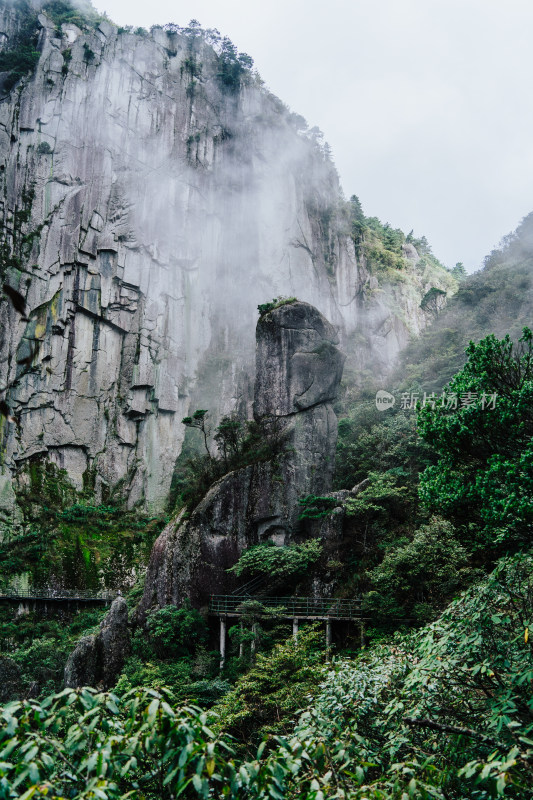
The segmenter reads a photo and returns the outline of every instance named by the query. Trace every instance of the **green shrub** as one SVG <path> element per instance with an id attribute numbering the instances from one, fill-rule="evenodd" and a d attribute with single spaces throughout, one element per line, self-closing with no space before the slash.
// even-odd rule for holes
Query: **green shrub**
<path id="1" fill-rule="evenodd" d="M 306 573 L 319 559 L 322 553 L 322 543 L 317 539 L 312 539 L 300 544 L 296 544 L 283 547 L 279 547 L 270 542 L 253 546 L 244 551 L 235 565 L 227 571 L 239 576 L 245 574 L 255 575 L 259 574 L 267 575 L 273 578 L 284 578 Z"/>
<path id="2" fill-rule="evenodd" d="M 434 617 L 459 588 L 463 588 L 471 579 L 472 573 L 468 566 L 468 553 L 458 540 L 452 525 L 443 519 L 434 518 L 427 524 L 422 526 L 414 534 L 412 540 L 402 545 L 388 549 L 382 562 L 371 571 L 370 576 L 372 590 L 364 597 L 364 609 L 371 614 L 374 621 L 391 622 L 390 616 L 411 618 L 417 622 L 423 622 Z"/>
<path id="3" fill-rule="evenodd" d="M 299 520 L 310 519 L 320 519 L 328 516 L 339 506 L 339 502 L 333 498 L 329 497 L 322 497 L 313 495 L 309 495 L 297 501 L 301 507 L 301 511 L 299 516 Z"/>
<path id="4" fill-rule="evenodd" d="M 95 53 L 89 45 L 88 45 L 85 41 L 83 45 L 84 55 L 84 60 L 88 65 L 94 61 L 95 57 Z"/>
<path id="5" fill-rule="evenodd" d="M 236 686 L 213 708 L 219 716 L 215 729 L 227 731 L 235 736 L 241 745 L 254 752 L 263 734 L 289 733 L 293 726 L 293 716 L 316 691 L 320 678 L 320 666 L 325 658 L 323 636 L 313 627 L 300 630 L 296 642 L 292 639 L 275 646 L 271 653 L 258 655 L 256 664 L 238 680 Z"/>
<path id="6" fill-rule="evenodd" d="M 4 797 L 47 797 L 53 799 L 90 797 L 111 800 L 129 797 L 169 800 L 189 788 L 206 797 L 210 787 L 233 786 L 236 782 L 236 772 L 231 759 L 232 750 L 227 737 L 216 737 L 208 727 L 212 719 L 198 708 L 173 709 L 164 693 L 148 690 L 135 690 L 122 697 L 84 689 L 80 691 L 66 690 L 41 704 L 34 701 L 14 703 L 3 709 L 0 745 L 2 752 L 11 754 L 10 760 L 0 763 L 0 780 Z"/>
<path id="7" fill-rule="evenodd" d="M 180 608 L 170 605 L 149 614 L 147 621 L 147 629 L 153 649 L 160 658 L 171 658 L 190 654 L 199 646 L 204 645 L 207 641 L 208 630 L 205 620 L 197 610 L 187 606 Z"/>
<path id="8" fill-rule="evenodd" d="M 65 76 L 68 74 L 69 69 L 69 65 L 72 59 L 72 52 L 71 48 L 66 48 L 62 54 L 63 56 L 62 75 Z"/>
<path id="9" fill-rule="evenodd" d="M 293 297 L 286 298 L 284 297 L 278 297 L 280 298 L 275 298 L 271 301 L 263 304 L 258 305 L 259 316 L 261 317 L 270 312 L 278 308 L 291 303 L 297 302 L 297 298 Z"/>
<path id="10" fill-rule="evenodd" d="M 462 530 L 462 540 L 486 558 L 520 547 L 530 542 L 533 529 L 533 332 L 525 327 L 518 343 L 513 343 L 509 336 L 499 341 L 493 334 L 477 344 L 471 343 L 467 349 L 468 363 L 452 380 L 445 392 L 457 398 L 457 408 L 448 409 L 444 404 L 427 405 L 420 410 L 418 417 L 420 433 L 439 455 L 438 464 L 427 468 L 421 476 L 420 495 L 430 509 L 446 515 Z"/>
<path id="11" fill-rule="evenodd" d="M 95 27 L 102 21 L 107 19 L 107 16 L 98 14 L 89 0 L 76 0 L 76 2 L 70 2 L 70 0 L 52 0 L 44 4 L 43 10 L 46 14 L 56 25 L 60 29 L 62 24 L 70 23 L 76 25 L 83 30 L 89 26 Z"/>

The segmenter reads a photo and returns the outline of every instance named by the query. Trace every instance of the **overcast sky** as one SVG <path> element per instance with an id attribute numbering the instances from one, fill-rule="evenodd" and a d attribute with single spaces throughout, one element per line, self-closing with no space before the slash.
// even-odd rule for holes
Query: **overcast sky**
<path id="1" fill-rule="evenodd" d="M 318 124 L 331 146 L 345 195 L 358 194 L 366 214 L 428 238 L 436 255 L 450 267 L 462 260 L 470 272 L 480 266 L 484 256 L 533 209 L 533 4 L 528 0 L 390 0 L 178 0 L 95 0 L 95 5 L 117 23 L 146 26 L 173 21 L 184 26 L 192 17 L 230 37 L 239 50 L 249 53 L 268 87 L 312 126 Z"/>

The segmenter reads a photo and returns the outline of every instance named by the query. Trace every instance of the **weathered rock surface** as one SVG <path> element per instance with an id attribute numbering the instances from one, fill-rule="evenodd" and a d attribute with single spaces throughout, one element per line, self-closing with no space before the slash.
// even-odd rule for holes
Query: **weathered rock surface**
<path id="1" fill-rule="evenodd" d="M 10 387 L 6 397 L 19 424 L 4 424 L 0 473 L 0 521 L 17 523 L 11 480 L 22 481 L 32 459 L 48 459 L 65 470 L 75 487 L 94 486 L 96 501 L 116 489 L 133 504 L 163 508 L 185 432 L 179 420 L 200 403 L 213 415 L 249 407 L 254 345 L 252 333 L 257 304 L 278 295 L 297 296 L 316 306 L 348 336 L 357 332 L 358 354 L 378 371 L 385 369 L 408 338 L 403 299 L 394 297 L 398 313 L 376 293 L 363 260 L 358 259 L 340 205 L 341 195 L 335 170 L 312 130 L 304 132 L 300 122 L 250 74 L 231 91 L 220 82 L 220 54 L 200 35 L 154 30 L 148 37 L 121 32 L 109 22 L 84 31 L 69 23 L 58 28 L 45 14 L 39 14 L 39 62 L 35 71 L 0 100 L 0 243 L 8 255 L 5 280 L 25 296 L 30 315 L 25 323 L 5 299 L 0 300 L 0 387 Z M 321 400 L 314 387 L 306 387 L 304 374 L 313 359 L 326 365 L 327 355 L 305 351 L 298 385 L 290 388 L 296 406 Z M 19 24 L 15 7 L 3 2 L 0 6 L 0 47 L 9 47 Z M 424 319 L 415 296 L 409 296 L 407 315 L 416 331 Z"/>
<path id="2" fill-rule="evenodd" d="M 102 672 L 101 668 L 98 649 L 97 636 L 93 634 L 84 637 L 79 641 L 74 650 L 70 655 L 65 666 L 64 677 L 64 683 L 67 688 L 76 688 L 84 686 L 91 686 L 95 687 L 100 683 Z"/>
<path id="3" fill-rule="evenodd" d="M 141 618 L 153 605 L 180 604 L 187 597 L 197 607 L 204 605 L 211 593 L 226 593 L 235 587 L 234 579 L 225 572 L 238 560 L 243 549 L 268 539 L 279 545 L 291 544 L 298 534 L 299 498 L 308 494 L 322 495 L 331 489 L 337 433 L 337 419 L 330 402 L 335 398 L 342 375 L 344 356 L 337 348 L 338 340 L 334 328 L 314 307 L 300 301 L 280 307 L 263 316 L 257 324 L 256 379 L 254 407 L 256 420 L 268 419 L 280 428 L 282 451 L 270 460 L 232 472 L 213 485 L 187 520 L 183 513 L 164 530 L 154 545 L 146 578 L 145 593 L 139 608 Z"/>
<path id="4" fill-rule="evenodd" d="M 256 334 L 256 380 L 254 414 L 256 418 L 272 415 L 277 416 L 287 416 L 322 403 L 332 401 L 336 396 L 341 377 L 345 357 L 337 348 L 339 341 L 338 333 L 319 311 L 308 304 L 300 302 L 286 304 L 262 316 L 258 322 Z"/>
<path id="5" fill-rule="evenodd" d="M 128 624 L 128 610 L 126 601 L 121 596 L 114 600 L 108 613 L 101 624 L 101 629 L 97 637 L 101 661 L 102 679 L 105 688 L 113 686 L 125 662 L 131 651 L 131 642 Z"/>
<path id="6" fill-rule="evenodd" d="M 98 634 L 83 637 L 69 657 L 65 669 L 64 679 L 66 687 L 76 688 L 82 686 L 95 686 L 102 685 L 106 689 L 113 686 L 125 662 L 131 651 L 131 643 L 128 625 L 128 611 L 126 602 L 123 597 L 118 597 L 113 602 L 109 611 L 102 622 Z"/>

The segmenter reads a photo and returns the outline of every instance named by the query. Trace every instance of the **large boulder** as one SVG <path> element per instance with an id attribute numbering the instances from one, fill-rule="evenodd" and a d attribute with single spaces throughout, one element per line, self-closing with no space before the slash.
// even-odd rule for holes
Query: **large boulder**
<path id="1" fill-rule="evenodd" d="M 256 379 L 254 409 L 254 417 L 260 418 L 270 415 L 283 417 L 335 399 L 341 378 L 345 357 L 337 348 L 339 340 L 336 330 L 316 308 L 304 302 L 293 302 L 284 304 L 261 316 L 256 329 Z"/>
<path id="2" fill-rule="evenodd" d="M 98 654 L 97 636 L 93 634 L 81 638 L 74 650 L 70 655 L 67 661 L 64 672 L 64 682 L 66 687 L 73 688 L 77 688 L 83 686 L 96 686 L 100 683 L 101 677 L 101 671 Z"/>
<path id="3" fill-rule="evenodd" d="M 99 633 L 86 636 L 81 639 L 69 657 L 65 666 L 64 679 L 65 687 L 76 688 L 83 686 L 100 686 L 108 690 L 114 685 L 131 651 L 131 642 L 128 621 L 128 611 L 126 602 L 123 597 L 118 597 L 113 602 L 109 611 L 104 618 L 101 624 Z"/>
<path id="4" fill-rule="evenodd" d="M 342 375 L 344 356 L 337 348 L 338 341 L 334 327 L 311 304 L 295 301 L 274 309 L 260 318 L 256 332 L 256 381 L 254 401 L 255 420 L 276 431 L 279 449 L 272 458 L 229 473 L 213 485 L 189 517 L 182 513 L 166 527 L 153 547 L 139 613 L 141 620 L 150 608 L 171 604 L 180 605 L 186 597 L 197 607 L 205 606 L 211 593 L 227 593 L 235 588 L 235 581 L 227 572 L 248 546 L 269 540 L 280 546 L 295 542 L 300 532 L 298 499 L 309 494 L 323 495 L 331 490 L 337 435 L 337 419 L 330 402 L 335 398 Z"/>
<path id="5" fill-rule="evenodd" d="M 100 658 L 103 687 L 108 688 L 114 685 L 131 651 L 131 641 L 128 623 L 128 609 L 124 597 L 119 597 L 114 600 L 108 613 L 102 622 L 100 631 L 97 638 Z"/>

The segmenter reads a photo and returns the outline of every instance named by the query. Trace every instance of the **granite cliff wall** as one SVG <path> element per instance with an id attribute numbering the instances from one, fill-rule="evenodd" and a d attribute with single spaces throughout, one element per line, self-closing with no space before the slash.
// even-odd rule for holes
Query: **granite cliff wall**
<path id="1" fill-rule="evenodd" d="M 89 25 L 58 24 L 33 0 L 38 61 L 34 70 L 0 97 L 0 226 L 3 281 L 26 297 L 29 317 L 21 319 L 4 296 L 0 301 L 0 386 L 17 423 L 3 420 L 0 477 L 0 510 L 7 524 L 15 519 L 15 492 L 25 488 L 30 463 L 52 461 L 78 489 L 89 486 L 98 502 L 114 493 L 155 510 L 164 507 L 175 460 L 183 443 L 182 417 L 199 404 L 210 409 L 213 418 L 236 409 L 250 416 L 256 305 L 279 295 L 296 296 L 316 306 L 339 328 L 345 341 L 357 331 L 365 361 L 383 373 L 410 333 L 424 323 L 416 298 L 405 297 L 404 320 L 376 290 L 363 259 L 357 259 L 335 170 L 315 133 L 264 88 L 255 74 L 225 56 L 215 39 L 193 28 L 179 32 L 156 29 L 146 36 L 123 32 L 106 20 Z M 11 3 L 0 2 L 0 49 L 12 47 L 22 19 Z"/>

